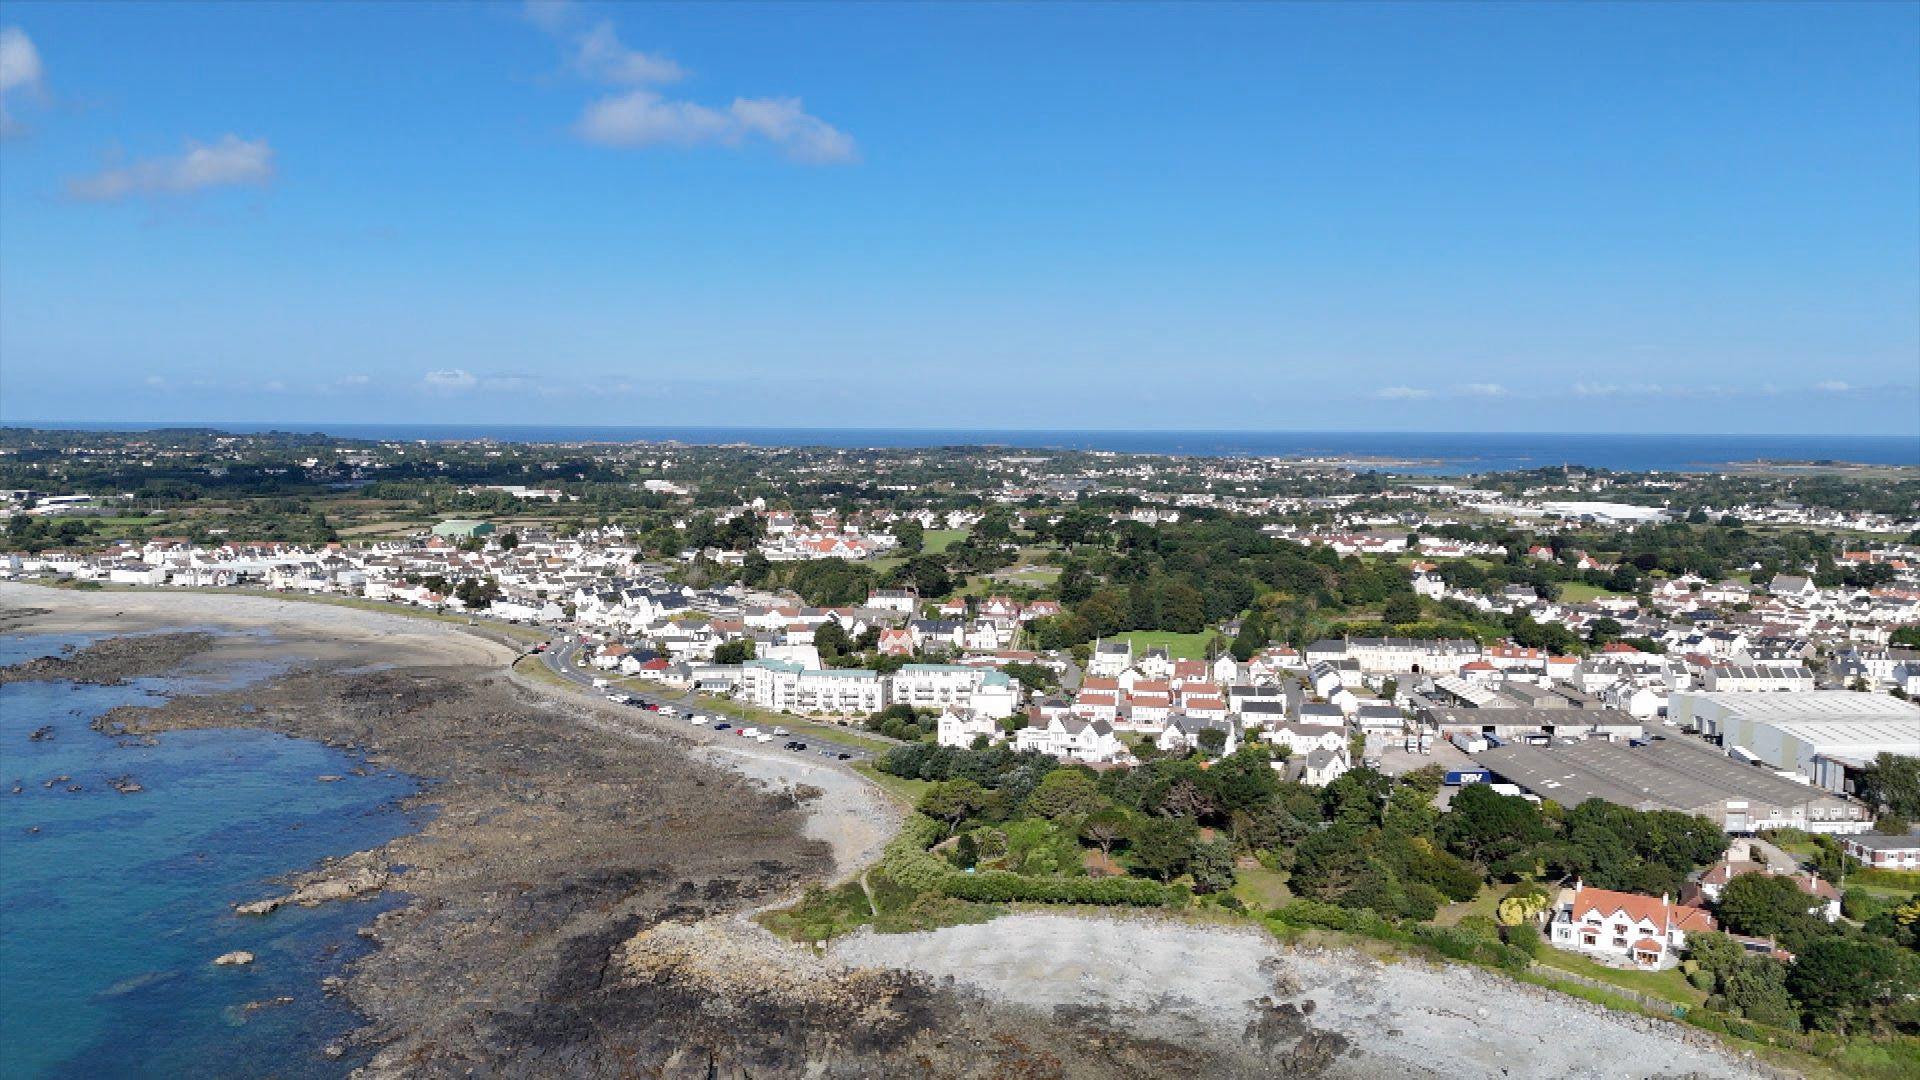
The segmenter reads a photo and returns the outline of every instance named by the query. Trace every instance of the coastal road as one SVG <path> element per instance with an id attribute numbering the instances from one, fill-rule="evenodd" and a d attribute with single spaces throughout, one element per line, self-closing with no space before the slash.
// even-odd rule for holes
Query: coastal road
<path id="1" fill-rule="evenodd" d="M 672 707 L 680 714 L 673 719 L 689 727 L 688 714 L 699 713 L 708 717 L 703 726 L 710 730 L 720 730 L 716 725 L 727 724 L 726 733 L 738 732 L 745 724 L 732 717 L 715 714 L 702 705 L 697 695 L 690 691 L 676 696 L 638 688 L 638 677 L 618 676 L 580 666 L 581 650 L 578 635 L 559 633 L 552 638 L 545 652 L 537 654 L 550 671 L 579 687 L 583 692 L 604 696 L 615 693 L 630 696 L 632 708 L 644 710 L 647 705 Z M 821 725 L 809 723 L 803 728 L 794 725 L 792 735 L 780 736 L 769 746 L 782 746 L 791 741 L 803 742 L 807 749 L 789 751 L 798 756 L 812 755 L 847 763 L 870 761 L 878 755 L 868 746 L 837 735 Z M 606 679 L 609 685 L 604 689 L 595 689 L 592 684 L 596 678 Z"/>

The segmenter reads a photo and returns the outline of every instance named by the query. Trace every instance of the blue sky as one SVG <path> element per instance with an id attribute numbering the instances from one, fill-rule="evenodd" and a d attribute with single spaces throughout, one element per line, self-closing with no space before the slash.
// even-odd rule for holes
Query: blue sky
<path id="1" fill-rule="evenodd" d="M 391 421 L 859 426 L 1920 433 L 1920 8 L 1913 5 L 1065 6 L 41 4 L 11 0 L 0 14 L 0 420 Z"/>

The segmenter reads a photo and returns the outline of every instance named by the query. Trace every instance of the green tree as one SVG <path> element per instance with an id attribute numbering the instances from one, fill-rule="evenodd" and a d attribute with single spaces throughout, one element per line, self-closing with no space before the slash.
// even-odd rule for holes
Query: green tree
<path id="1" fill-rule="evenodd" d="M 816 627 L 813 643 L 823 662 L 830 662 L 847 654 L 851 647 L 852 643 L 845 630 L 837 620 L 829 619 Z"/>
<path id="2" fill-rule="evenodd" d="M 1227 891 L 1235 882 L 1233 846 L 1226 839 L 1216 837 L 1212 839 L 1196 842 L 1193 846 L 1189 867 L 1194 883 L 1194 892 L 1203 895 Z"/>
<path id="3" fill-rule="evenodd" d="M 1028 811 L 1039 816 L 1054 819 L 1087 814 L 1095 810 L 1103 799 L 1094 775 L 1084 769 L 1071 767 L 1057 769 L 1047 774 L 1027 798 L 1026 807 Z"/>
<path id="4" fill-rule="evenodd" d="M 1800 1003 L 1809 1021 L 1822 1029 L 1846 1031 L 1869 1028 L 1877 1011 L 1904 995 L 1914 992 L 1913 960 L 1893 945 L 1874 939 L 1833 936 L 1813 941 L 1799 954 L 1787 977 L 1787 989 Z"/>
<path id="5" fill-rule="evenodd" d="M 1761 873 L 1748 873 L 1734 878 L 1724 886 L 1717 907 L 1720 922 L 1731 932 L 1753 936 L 1776 937 L 1786 928 L 1805 916 L 1810 905 L 1806 896 L 1792 878 Z"/>
<path id="6" fill-rule="evenodd" d="M 923 794 L 917 808 L 922 813 L 946 824 L 949 831 L 986 804 L 987 791 L 977 782 L 970 779 L 956 779 L 936 783 Z"/>
<path id="7" fill-rule="evenodd" d="M 904 518 L 894 524 L 891 531 L 898 542 L 897 550 L 901 555 L 917 555 L 924 550 L 925 528 L 918 520 L 911 518 Z"/>
<path id="8" fill-rule="evenodd" d="M 1393 594 L 1387 601 L 1382 611 L 1382 621 L 1391 624 L 1405 624 L 1417 622 L 1421 619 L 1421 606 L 1417 596 L 1409 592 L 1402 592 Z"/>
<path id="9" fill-rule="evenodd" d="M 1164 881 L 1170 880 L 1186 870 L 1191 861 L 1198 830 L 1193 821 L 1183 818 L 1154 818 L 1139 822 L 1132 840 L 1133 857 L 1141 868 Z"/>
<path id="10" fill-rule="evenodd" d="M 1243 619 L 1230 647 L 1231 653 L 1235 660 L 1244 663 L 1252 659 L 1267 643 L 1268 633 L 1265 621 L 1258 613 L 1252 613 Z"/>
<path id="11" fill-rule="evenodd" d="M 754 657 L 754 643 L 749 640 L 736 640 L 722 643 L 715 649 L 714 662 L 723 665 L 733 665 L 742 664 Z"/>
<path id="12" fill-rule="evenodd" d="M 1881 753 L 1856 775 L 1855 792 L 1866 803 L 1889 815 L 1911 821 L 1920 819 L 1920 757 Z"/>
<path id="13" fill-rule="evenodd" d="M 1472 784 L 1465 787 L 1455 796 L 1440 826 L 1439 834 L 1449 851 L 1483 865 L 1489 865 L 1515 856 L 1540 844 L 1548 838 L 1549 832 L 1537 807 L 1523 798 L 1498 794 L 1486 785 Z"/>
<path id="14" fill-rule="evenodd" d="M 1125 810 L 1110 806 L 1094 812 L 1088 816 L 1081 826 L 1081 836 L 1100 849 L 1104 856 L 1111 856 L 1113 847 L 1127 839 L 1132 829 L 1132 818 Z"/>

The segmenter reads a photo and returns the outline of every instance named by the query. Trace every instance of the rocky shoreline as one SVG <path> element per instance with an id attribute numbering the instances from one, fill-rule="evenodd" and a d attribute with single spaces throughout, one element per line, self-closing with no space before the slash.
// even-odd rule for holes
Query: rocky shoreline
<path id="1" fill-rule="evenodd" d="M 158 676 L 211 649 L 216 635 L 194 631 L 110 637 L 61 655 L 37 658 L 0 668 L 0 685 L 14 682 L 62 680 L 95 685 L 120 685 L 134 679 Z M 0 625 L 15 624 L 17 620 L 0 618 Z"/>
<path id="2" fill-rule="evenodd" d="M 443 654 L 391 634 L 344 637 L 365 627 L 328 614 L 327 643 L 290 643 L 303 665 L 263 682 L 111 711 L 98 724 L 111 735 L 141 736 L 187 728 L 259 727 L 327 743 L 427 783 L 406 805 L 424 818 L 420 831 L 290 876 L 273 895 L 236 902 L 235 917 L 268 932 L 285 906 L 350 902 L 387 892 L 404 898 L 360 931 L 378 946 L 324 988 L 353 1004 L 366 1023 L 326 1057 L 371 1056 L 362 1076 L 954 1077 L 1411 1077 L 1464 1075 L 1455 1063 L 1412 1061 L 1367 1037 L 1298 1001 L 1281 970 L 1257 972 L 1227 994 L 1130 1000 L 1013 994 L 929 965 L 813 949 L 777 940 L 748 916 L 838 872 L 857 871 L 886 830 L 859 818 L 865 783 L 839 769 L 767 756 L 601 703 L 525 684 L 493 662 L 476 663 L 466 634 L 435 627 L 454 641 Z M 129 657 L 150 646 L 158 651 L 97 670 L 147 670 L 174 648 L 152 633 L 126 638 Z M 988 937 L 1018 964 L 1047 942 L 1024 934 L 1016 918 Z M 1176 949 L 1154 966 L 1169 980 L 1194 966 Z M 1047 970 L 1064 979 L 1089 950 L 1076 949 Z M 219 663 L 227 635 L 214 635 L 206 663 Z M 1110 942 L 1123 947 L 1147 931 L 1123 928 Z"/>

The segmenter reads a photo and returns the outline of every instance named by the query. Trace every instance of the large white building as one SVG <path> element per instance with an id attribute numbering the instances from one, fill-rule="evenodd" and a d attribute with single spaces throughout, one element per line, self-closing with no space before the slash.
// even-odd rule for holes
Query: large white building
<path id="1" fill-rule="evenodd" d="M 1676 692 L 1669 697 L 1669 720 L 1717 738 L 1730 753 L 1744 752 L 1772 767 L 1802 775 L 1828 791 L 1849 791 L 1849 771 L 1857 771 L 1881 753 L 1920 757 L 1920 706 L 1887 695 L 1833 690 L 1792 693 L 1746 693 Z"/>
<path id="2" fill-rule="evenodd" d="M 802 713 L 872 713 L 884 707 L 885 689 L 883 677 L 869 669 L 807 669 L 785 660 L 748 660 L 741 668 L 741 695 L 755 705 L 769 710 Z"/>
<path id="3" fill-rule="evenodd" d="M 889 704 L 903 704 L 925 709 L 944 710 L 950 707 L 966 710 L 976 715 L 995 719 L 1013 715 L 1018 703 L 1018 689 L 1008 675 L 998 670 L 962 665 L 932 664 L 907 664 L 891 677 L 888 696 Z"/>

